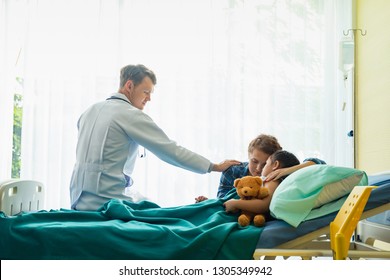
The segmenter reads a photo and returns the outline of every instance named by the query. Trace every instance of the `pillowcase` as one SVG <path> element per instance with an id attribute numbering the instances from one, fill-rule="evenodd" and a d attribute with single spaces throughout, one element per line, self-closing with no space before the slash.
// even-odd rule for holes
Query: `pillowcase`
<path id="1" fill-rule="evenodd" d="M 380 172 L 379 173 L 371 174 L 368 176 L 368 180 L 370 185 L 380 185 L 387 184 L 390 180 L 390 170 L 386 171 Z"/>
<path id="2" fill-rule="evenodd" d="M 282 219 L 291 225 L 296 227 L 307 218 L 312 209 L 317 208 L 323 208 L 323 211 L 318 211 L 322 216 L 339 210 L 343 202 L 354 187 L 358 185 L 368 185 L 368 179 L 365 172 L 357 169 L 327 165 L 314 165 L 303 168 L 291 174 L 278 186 L 273 195 L 270 205 L 270 209 L 271 215 L 278 219 Z M 344 199 L 337 203 L 329 204 L 341 198 Z M 317 212 L 316 217 L 319 216 Z"/>

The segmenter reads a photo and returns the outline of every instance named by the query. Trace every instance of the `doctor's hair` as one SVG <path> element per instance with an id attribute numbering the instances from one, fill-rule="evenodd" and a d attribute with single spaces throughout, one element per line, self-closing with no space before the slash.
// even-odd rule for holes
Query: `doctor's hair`
<path id="1" fill-rule="evenodd" d="M 273 163 L 279 160 L 279 168 L 285 168 L 293 166 L 298 165 L 300 164 L 299 160 L 294 154 L 284 150 L 281 150 L 277 151 L 270 156 L 272 164 Z"/>
<path id="2" fill-rule="evenodd" d="M 136 86 L 141 83 L 146 76 L 148 76 L 152 81 L 155 86 L 156 84 L 156 77 L 153 71 L 141 64 L 136 64 L 138 65 L 128 65 L 123 67 L 120 72 L 120 88 L 122 88 L 126 83 L 129 80 L 133 81 L 134 86 Z"/>
<path id="3" fill-rule="evenodd" d="M 263 152 L 269 155 L 273 154 L 277 151 L 282 149 L 276 137 L 269 135 L 264 134 L 260 134 L 254 139 L 249 143 L 248 149 L 248 153 L 252 153 L 255 149 Z"/>

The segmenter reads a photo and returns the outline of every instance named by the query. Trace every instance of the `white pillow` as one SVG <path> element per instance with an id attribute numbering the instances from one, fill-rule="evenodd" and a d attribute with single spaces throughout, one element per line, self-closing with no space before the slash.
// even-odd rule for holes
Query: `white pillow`
<path id="1" fill-rule="evenodd" d="M 345 195 L 350 193 L 353 188 L 358 185 L 362 178 L 364 173 L 357 173 L 345 178 L 335 182 L 327 184 L 323 188 L 321 192 L 318 196 L 314 205 L 313 208 L 316 208 L 335 200 Z"/>

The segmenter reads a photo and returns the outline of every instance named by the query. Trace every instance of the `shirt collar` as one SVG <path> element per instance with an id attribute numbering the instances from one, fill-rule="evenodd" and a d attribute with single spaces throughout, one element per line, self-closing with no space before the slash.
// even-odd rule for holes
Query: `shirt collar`
<path id="1" fill-rule="evenodd" d="M 112 93 L 111 97 L 114 97 L 122 99 L 128 102 L 133 106 L 134 106 L 131 102 L 124 94 L 118 92 L 113 94 Z"/>

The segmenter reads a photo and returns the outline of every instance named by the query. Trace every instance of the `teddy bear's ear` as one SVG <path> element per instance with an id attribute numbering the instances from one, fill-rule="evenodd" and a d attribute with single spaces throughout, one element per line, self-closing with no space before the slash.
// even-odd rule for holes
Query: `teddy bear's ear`
<path id="1" fill-rule="evenodd" d="M 234 187 L 237 187 L 238 184 L 241 179 L 239 178 L 237 179 L 235 179 L 234 183 Z"/>
<path id="2" fill-rule="evenodd" d="M 258 184 L 261 185 L 263 184 L 263 181 L 260 176 L 256 176 L 256 178 L 255 179 Z"/>

